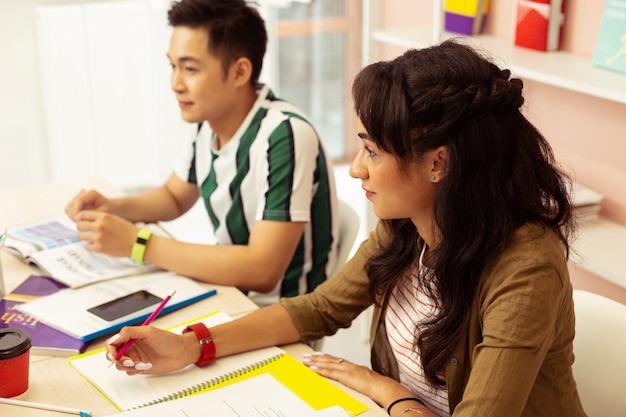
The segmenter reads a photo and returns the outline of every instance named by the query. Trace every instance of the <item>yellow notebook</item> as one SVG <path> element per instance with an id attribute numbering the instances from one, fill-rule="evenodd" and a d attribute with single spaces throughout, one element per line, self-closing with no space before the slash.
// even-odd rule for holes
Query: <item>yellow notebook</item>
<path id="1" fill-rule="evenodd" d="M 268 373 L 264 373 L 227 386 L 172 401 L 163 402 L 150 406 L 111 414 L 107 417 L 143 417 L 166 416 L 204 417 L 208 415 L 219 417 L 258 417 L 262 416 L 317 417 L 354 417 L 338 405 L 317 411 Z"/>
<path id="2" fill-rule="evenodd" d="M 162 375 L 143 375 L 129 376 L 113 367 L 109 368 L 104 348 L 69 358 L 69 364 L 114 404 L 119 410 L 129 410 L 168 401 L 230 385 L 257 375 L 268 373 L 305 401 L 315 410 L 319 410 L 338 405 L 355 416 L 367 410 L 366 406 L 332 383 L 319 375 L 278 347 L 270 347 L 220 358 L 210 365 L 202 368 L 192 365 L 180 371 Z M 190 323 L 203 321 L 208 327 L 231 320 L 226 313 L 218 311 L 175 326 L 171 331 L 178 333 Z"/>

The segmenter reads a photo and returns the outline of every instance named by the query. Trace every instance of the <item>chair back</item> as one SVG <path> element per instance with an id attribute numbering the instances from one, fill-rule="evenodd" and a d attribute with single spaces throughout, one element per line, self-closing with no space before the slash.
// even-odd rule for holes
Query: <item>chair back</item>
<path id="1" fill-rule="evenodd" d="M 338 272 L 348 259 L 358 233 L 360 225 L 360 218 L 353 208 L 343 200 L 339 200 L 339 236 L 337 261 L 334 270 L 330 276 L 331 278 Z"/>
<path id="2" fill-rule="evenodd" d="M 574 375 L 583 407 L 589 417 L 613 417 L 626 416 L 626 306 L 608 298 L 583 290 L 574 290 L 575 315 L 576 319 L 576 333 L 574 341 L 574 348 L 575 360 L 573 367 Z"/>
<path id="3" fill-rule="evenodd" d="M 329 278 L 333 278 L 336 273 L 341 269 L 348 259 L 360 227 L 360 218 L 354 209 L 344 201 L 339 199 L 339 236 L 337 262 Z M 325 338 L 309 342 L 309 346 L 316 351 L 321 351 L 323 347 Z"/>

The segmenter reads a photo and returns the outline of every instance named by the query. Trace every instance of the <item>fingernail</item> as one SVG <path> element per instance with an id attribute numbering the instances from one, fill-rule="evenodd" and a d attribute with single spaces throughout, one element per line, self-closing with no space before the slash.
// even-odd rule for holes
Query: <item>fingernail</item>
<path id="1" fill-rule="evenodd" d="M 127 367 L 132 367 L 134 366 L 134 362 L 132 360 L 128 359 L 127 359 L 123 361 L 123 365 Z"/>
<path id="2" fill-rule="evenodd" d="M 148 370 L 152 368 L 152 364 L 150 363 L 145 364 L 141 363 L 140 363 L 136 365 L 135 368 L 137 370 L 143 371 L 144 370 Z"/>
<path id="3" fill-rule="evenodd" d="M 318 369 L 318 366 L 314 365 L 313 365 L 309 367 L 309 369 L 316 370 Z"/>
<path id="4" fill-rule="evenodd" d="M 308 363 L 311 362 L 311 358 L 309 357 L 304 357 L 303 359 L 302 357 L 302 362 Z"/>
<path id="5" fill-rule="evenodd" d="M 119 333 L 114 335 L 106 342 L 109 344 L 111 344 L 118 340 L 120 338 L 120 334 Z"/>
<path id="6" fill-rule="evenodd" d="M 106 356 L 109 361 L 115 360 L 114 359 L 113 355 L 109 352 L 107 352 Z"/>

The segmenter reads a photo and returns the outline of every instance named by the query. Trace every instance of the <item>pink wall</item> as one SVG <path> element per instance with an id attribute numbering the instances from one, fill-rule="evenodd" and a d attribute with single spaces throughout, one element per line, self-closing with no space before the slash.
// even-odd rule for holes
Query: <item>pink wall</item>
<path id="1" fill-rule="evenodd" d="M 626 105 L 526 80 L 527 115 L 550 141 L 561 163 L 570 170 L 578 181 L 606 195 L 602 215 L 626 227 Z M 566 0 L 566 14 L 564 28 L 563 49 L 579 55 L 592 57 L 604 5 L 604 1 Z M 489 16 L 485 28 L 486 33 L 513 40 L 515 2 L 510 0 L 492 0 Z M 623 82 L 626 86 L 626 74 Z"/>
<path id="2" fill-rule="evenodd" d="M 551 143 L 559 161 L 579 182 L 605 195 L 601 213 L 604 217 L 626 226 L 626 105 L 611 101 L 578 93 L 532 81 L 525 80 L 526 115 L 538 127 Z M 563 49 L 576 54 L 589 57 L 590 66 L 605 1 L 575 0 L 565 0 L 566 4 Z M 381 21 L 383 26 L 396 27 L 406 27 L 430 25 L 432 21 L 433 1 L 419 1 L 385 0 Z M 515 0 L 491 0 L 485 30 L 486 34 L 514 40 Z M 626 304 L 626 289 L 610 283 L 572 264 L 571 273 L 575 287 L 594 291 Z M 399 48 L 386 47 L 383 55 L 390 58 L 403 51 Z M 626 85 L 626 73 L 623 80 Z"/>

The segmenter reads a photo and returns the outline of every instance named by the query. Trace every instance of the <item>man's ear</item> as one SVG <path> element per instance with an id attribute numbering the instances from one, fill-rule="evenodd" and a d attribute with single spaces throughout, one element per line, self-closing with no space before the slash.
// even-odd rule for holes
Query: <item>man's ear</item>
<path id="1" fill-rule="evenodd" d="M 431 182 L 436 183 L 440 181 L 444 178 L 446 174 L 449 161 L 449 150 L 447 146 L 443 145 L 432 151 L 432 163 L 430 176 Z"/>
<path id="2" fill-rule="evenodd" d="M 249 83 L 252 72 L 252 63 L 248 58 L 244 57 L 240 57 L 231 65 L 230 69 L 232 78 L 236 86 L 241 86 Z"/>

